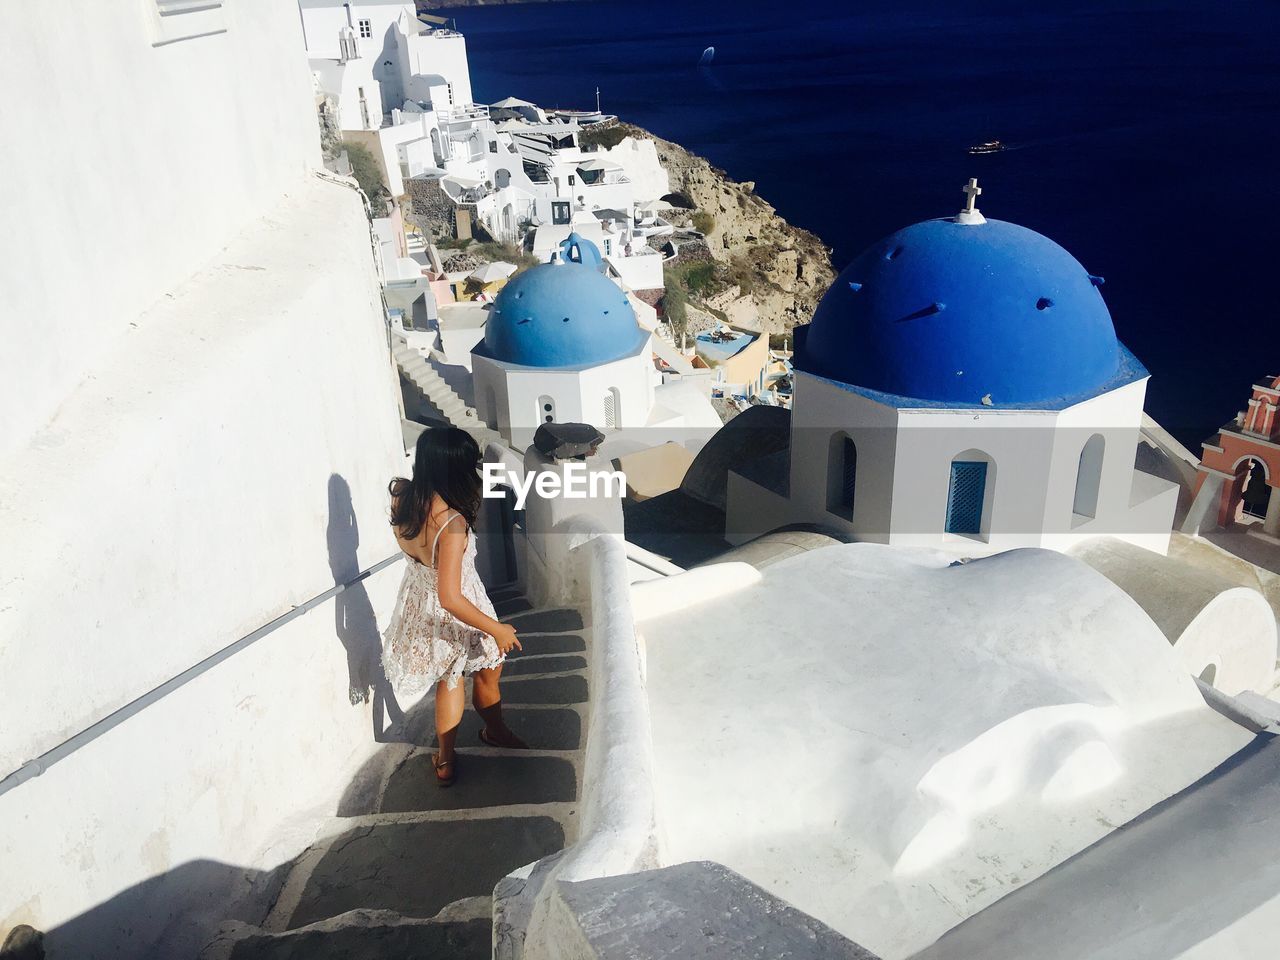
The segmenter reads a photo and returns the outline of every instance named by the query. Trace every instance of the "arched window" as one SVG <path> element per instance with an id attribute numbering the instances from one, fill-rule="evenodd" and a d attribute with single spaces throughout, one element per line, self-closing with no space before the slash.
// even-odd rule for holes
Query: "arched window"
<path id="1" fill-rule="evenodd" d="M 509 186 L 511 177 L 510 171 L 504 168 L 499 168 L 494 175 L 494 184 L 497 189 L 503 189 Z"/>
<path id="2" fill-rule="evenodd" d="M 989 455 L 977 450 L 970 450 L 956 456 L 951 462 L 945 528 L 947 533 L 973 537 L 984 537 L 989 529 L 990 493 L 994 480 L 994 464 Z"/>
<path id="3" fill-rule="evenodd" d="M 845 433 L 837 433 L 831 436 L 828 454 L 828 511 L 851 521 L 853 516 L 856 490 L 857 464 L 857 450 L 855 442 Z"/>
<path id="4" fill-rule="evenodd" d="M 539 397 L 538 402 L 538 421 L 541 423 L 550 423 L 555 421 L 555 408 L 553 399 L 549 396 L 544 395 Z"/>
<path id="5" fill-rule="evenodd" d="M 1244 513 L 1259 519 L 1266 519 L 1270 499 L 1273 494 L 1267 483 L 1267 472 L 1265 462 L 1255 458 L 1250 460 L 1245 482 L 1242 486 L 1242 504 Z"/>
<path id="6" fill-rule="evenodd" d="M 620 407 L 621 403 L 620 392 L 616 387 L 611 387 L 606 393 L 604 399 L 604 425 L 606 429 L 618 429 L 621 424 L 621 412 Z"/>
<path id="7" fill-rule="evenodd" d="M 1079 516 L 1091 518 L 1096 517 L 1101 483 L 1101 479 L 1105 448 L 1105 440 L 1101 434 L 1093 434 L 1085 444 L 1080 454 L 1073 506 L 1074 513 Z"/>

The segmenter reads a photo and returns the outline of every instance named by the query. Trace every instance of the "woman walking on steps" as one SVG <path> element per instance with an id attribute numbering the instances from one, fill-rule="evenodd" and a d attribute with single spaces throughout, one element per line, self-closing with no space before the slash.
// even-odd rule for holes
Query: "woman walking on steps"
<path id="1" fill-rule="evenodd" d="M 481 501 L 480 452 L 474 437 L 459 428 L 449 427 L 426 430 L 417 441 L 412 479 L 396 478 L 390 483 L 391 521 L 400 546 L 408 558 L 393 617 L 384 635 L 383 662 L 387 676 L 398 690 L 413 694 L 435 684 L 435 722 L 439 752 L 432 757 L 438 786 L 451 786 L 456 775 L 455 739 L 465 706 L 464 675 L 473 677 L 472 703 L 485 724 L 478 735 L 485 745 L 523 749 L 526 745 L 508 729 L 502 717 L 499 681 L 505 656 L 513 649 L 522 649 L 513 627 L 499 622 L 475 568 L 476 544 L 472 533 Z"/>

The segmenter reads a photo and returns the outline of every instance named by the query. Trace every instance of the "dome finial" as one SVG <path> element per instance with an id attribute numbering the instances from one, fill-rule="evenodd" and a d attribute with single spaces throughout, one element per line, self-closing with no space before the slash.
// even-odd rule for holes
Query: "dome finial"
<path id="1" fill-rule="evenodd" d="M 966 197 L 965 205 L 955 218 L 955 222 L 970 225 L 979 225 L 986 222 L 985 218 L 977 208 L 976 203 L 977 198 L 983 191 L 978 185 L 976 178 L 971 178 L 962 190 Z"/>

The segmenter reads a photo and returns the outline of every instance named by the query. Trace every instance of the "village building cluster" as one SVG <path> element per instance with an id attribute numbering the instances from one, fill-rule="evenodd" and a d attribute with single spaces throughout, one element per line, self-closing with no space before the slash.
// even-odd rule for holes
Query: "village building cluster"
<path id="1" fill-rule="evenodd" d="M 1280 773 L 1277 632 L 1280 580 L 1280 374 L 1258 378 L 1243 410 L 1193 454 L 1144 412 L 1149 372 L 1121 340 L 1100 277 L 1043 233 L 999 219 L 995 185 L 939 184 L 939 215 L 875 241 L 841 272 L 807 321 L 779 336 L 718 310 L 701 329 L 676 328 L 667 300 L 670 263 L 705 240 L 647 138 L 602 136 L 618 119 L 596 110 L 548 109 L 514 96 L 477 104 L 462 32 L 407 2 L 147 0 L 145 25 L 93 10 L 71 41 L 107 72 L 100 109 L 126 141 L 143 137 L 124 117 L 139 89 L 191 152 L 197 192 L 144 149 L 91 157 L 52 134 L 15 173 L 79 183 L 109 167 L 114 189 L 79 197 L 80 213 L 120 222 L 127 242 L 94 246 L 79 266 L 98 303 L 75 337 L 33 333 L 66 264 L 28 254 L 63 242 L 63 198 L 5 200 L 24 232 L 7 246 L 10 342 L 0 389 L 15 414 L 0 431 L 0 540 L 15 552 L 0 586 L 0 668 L 15 694 L 0 701 L 0 938 L 48 945 L 50 958 L 359 956 L 531 960 L 664 956 L 685 936 L 726 960 L 745 955 L 940 960 L 1261 959 L 1280 920 Z M 511 478 L 476 523 L 480 574 L 525 645 L 503 681 L 508 710 L 535 749 L 517 754 L 468 735 L 456 788 L 429 789 L 432 700 L 398 701 L 379 667 L 402 556 L 387 525 L 387 480 L 408 473 L 416 437 L 447 424 L 478 439 L 486 478 Z M 61 48 L 33 10 L 16 14 L 34 38 L 23 72 Z M 18 119 L 83 108 L 83 89 L 60 86 Z"/>

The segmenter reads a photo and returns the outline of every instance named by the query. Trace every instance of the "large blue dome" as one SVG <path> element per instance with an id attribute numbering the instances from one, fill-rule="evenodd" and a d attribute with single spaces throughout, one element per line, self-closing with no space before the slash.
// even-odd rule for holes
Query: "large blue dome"
<path id="1" fill-rule="evenodd" d="M 525 366 L 551 368 L 591 367 L 634 354 L 649 337 L 640 327 L 623 291 L 603 274 L 601 259 L 593 244 L 573 234 L 562 245 L 562 258 L 557 262 L 536 266 L 513 278 L 498 295 L 487 320 L 484 339 L 472 352 L 497 360 Z"/>
<path id="2" fill-rule="evenodd" d="M 1059 409 L 1146 374 L 1119 343 L 1096 279 L 1062 247 L 1030 229 L 1004 222 L 961 223 L 947 218 L 914 224 L 876 243 L 844 270 L 819 304 L 810 325 L 797 331 L 796 367 L 866 391 L 912 401 L 911 405 L 988 405 L 999 407 Z"/>

